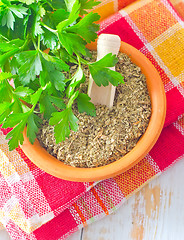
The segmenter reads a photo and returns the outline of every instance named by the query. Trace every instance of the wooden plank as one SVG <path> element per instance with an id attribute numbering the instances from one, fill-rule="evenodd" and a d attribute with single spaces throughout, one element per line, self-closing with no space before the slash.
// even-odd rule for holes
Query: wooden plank
<path id="1" fill-rule="evenodd" d="M 11 240 L 11 239 L 7 231 L 5 230 L 0 230 L 0 240 Z"/>
<path id="2" fill-rule="evenodd" d="M 84 229 L 83 240 L 119 240 L 123 239 L 132 240 L 179 240 L 184 239 L 184 206 L 183 202 L 184 196 L 183 183 L 184 185 L 184 158 L 171 168 L 148 184 L 141 190 L 129 199 L 116 213 L 101 220 L 91 225 Z"/>
<path id="3" fill-rule="evenodd" d="M 82 240 L 81 236 L 82 232 L 82 230 L 80 230 L 78 231 L 73 234 L 68 238 L 66 239 L 69 240 Z"/>

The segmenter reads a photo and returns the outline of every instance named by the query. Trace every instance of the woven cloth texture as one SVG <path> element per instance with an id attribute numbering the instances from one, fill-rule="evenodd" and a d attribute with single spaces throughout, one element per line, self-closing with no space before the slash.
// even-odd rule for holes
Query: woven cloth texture
<path id="1" fill-rule="evenodd" d="M 65 181 L 54 177 L 37 168 L 25 155 L 20 148 L 9 152 L 7 142 L 4 137 L 10 129 L 0 129 L 0 221 L 14 240 L 52 240 L 65 239 L 71 234 L 81 228 L 117 210 L 123 203 L 128 198 L 142 187 L 146 183 L 160 174 L 184 156 L 184 44 L 184 23 L 182 19 L 184 12 L 183 3 L 178 1 L 173 0 L 172 4 L 165 0 L 157 0 L 137 1 L 129 5 L 130 1 L 103 1 L 99 7 L 94 11 L 104 12 L 112 6 L 115 13 L 101 22 L 101 27 L 99 33 L 109 33 L 118 34 L 122 40 L 134 46 L 147 56 L 157 69 L 160 75 L 164 85 L 167 99 L 167 114 L 164 128 L 156 144 L 149 154 L 130 170 L 116 177 L 99 182 L 91 183 L 78 183 Z M 173 5 L 179 6 L 176 11 Z M 109 15 L 114 12 L 108 12 Z"/>

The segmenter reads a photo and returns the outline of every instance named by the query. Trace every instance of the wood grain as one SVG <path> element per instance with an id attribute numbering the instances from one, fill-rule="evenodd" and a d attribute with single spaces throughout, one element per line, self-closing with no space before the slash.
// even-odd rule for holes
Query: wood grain
<path id="1" fill-rule="evenodd" d="M 84 229 L 83 240 L 121 240 L 123 239 L 130 240 L 180 240 L 184 239 L 184 226 L 183 228 L 184 220 L 184 191 L 183 187 L 184 181 L 184 158 L 171 168 L 148 184 L 142 189 L 128 200 L 115 214 L 108 216 L 100 221 L 93 224 Z"/>
<path id="2" fill-rule="evenodd" d="M 76 232 L 69 237 L 68 240 L 82 240 L 82 235 L 81 237 L 82 233 L 82 230 L 80 230 Z"/>
<path id="3" fill-rule="evenodd" d="M 9 235 L 6 230 L 0 230 L 0 240 L 11 240 L 10 236 Z"/>

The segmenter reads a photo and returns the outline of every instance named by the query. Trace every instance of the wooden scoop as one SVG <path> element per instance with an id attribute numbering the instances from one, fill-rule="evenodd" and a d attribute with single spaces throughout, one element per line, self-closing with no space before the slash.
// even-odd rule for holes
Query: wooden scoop
<path id="1" fill-rule="evenodd" d="M 105 87 L 103 86 L 100 87 L 96 85 L 97 84 L 93 81 L 92 77 L 90 77 L 88 90 L 88 94 L 91 99 L 91 102 L 95 104 L 99 104 L 108 106 L 110 109 L 113 105 L 116 87 L 111 84 Z M 119 36 L 118 35 L 106 34 L 101 34 L 98 39 L 97 44 L 97 60 L 99 60 L 109 53 L 115 54 L 117 55 L 118 54 L 121 42 L 121 40 Z M 110 69 L 115 71 L 115 67 L 111 67 Z"/>

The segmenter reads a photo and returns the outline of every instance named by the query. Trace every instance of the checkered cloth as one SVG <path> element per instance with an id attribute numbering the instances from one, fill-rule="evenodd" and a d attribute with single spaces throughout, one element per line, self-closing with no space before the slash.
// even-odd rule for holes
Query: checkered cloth
<path id="1" fill-rule="evenodd" d="M 122 205 L 124 201 L 137 191 L 146 183 L 163 172 L 173 164 L 184 156 L 184 43 L 184 23 L 178 13 L 183 14 L 184 14 L 184 3 L 177 1 L 172 3 L 177 6 L 178 14 L 169 1 L 165 0 L 141 0 L 133 3 L 103 21 L 99 33 L 109 33 L 118 34 L 122 40 L 134 46 L 147 56 L 157 69 L 161 77 L 164 84 L 167 98 L 167 114 L 164 128 L 156 144 L 149 154 L 130 170 L 116 177 L 99 182 L 91 183 L 78 183 L 65 181 L 54 177 L 37 168 L 25 155 L 19 147 L 15 151 L 9 152 L 5 136 L 10 129 L 0 129 L 0 221 L 14 240 L 53 240 L 64 239 L 68 236 L 82 227 L 95 221 L 113 212 Z M 98 9 L 100 13 L 105 12 L 107 7 L 114 11 L 124 6 L 128 1 L 104 1 Z"/>

